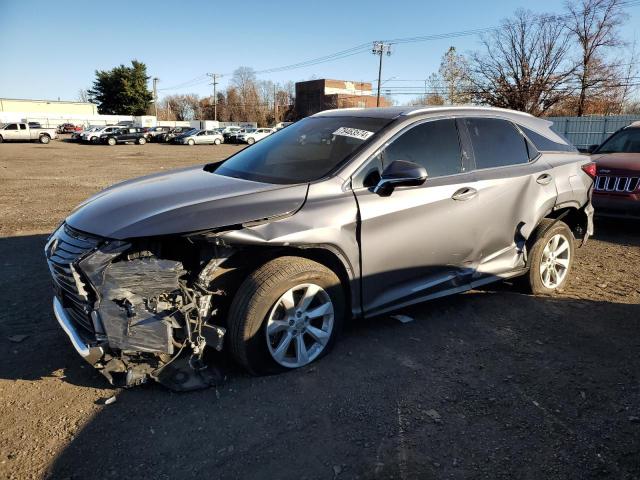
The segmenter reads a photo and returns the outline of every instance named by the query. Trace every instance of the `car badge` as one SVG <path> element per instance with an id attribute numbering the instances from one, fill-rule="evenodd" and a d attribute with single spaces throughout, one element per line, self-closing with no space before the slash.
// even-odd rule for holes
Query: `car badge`
<path id="1" fill-rule="evenodd" d="M 605 169 L 601 169 L 600 172 L 603 173 L 610 173 L 611 171 L 612 170 Z"/>

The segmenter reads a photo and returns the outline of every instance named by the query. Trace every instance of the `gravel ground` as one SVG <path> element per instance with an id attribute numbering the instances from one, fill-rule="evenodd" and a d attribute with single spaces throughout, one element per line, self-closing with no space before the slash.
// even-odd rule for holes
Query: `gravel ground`
<path id="1" fill-rule="evenodd" d="M 158 170 L 221 159 L 238 150 L 233 146 L 86 146 L 57 141 L 50 144 L 0 144 L 0 303 L 0 478 L 251 478 L 306 479 L 432 478 L 541 479 L 640 479 L 640 223 L 597 221 L 597 236 L 578 252 L 572 282 L 564 293 L 543 299 L 521 294 L 511 285 L 501 284 L 401 310 L 416 320 L 406 325 L 387 317 L 350 323 L 332 354 L 309 368 L 273 377 L 251 378 L 230 364 L 229 381 L 221 388 L 177 395 L 153 384 L 129 390 L 115 390 L 77 356 L 52 316 L 50 280 L 42 252 L 47 233 L 83 198 L 118 180 Z M 104 403 L 115 394 L 115 403 Z"/>

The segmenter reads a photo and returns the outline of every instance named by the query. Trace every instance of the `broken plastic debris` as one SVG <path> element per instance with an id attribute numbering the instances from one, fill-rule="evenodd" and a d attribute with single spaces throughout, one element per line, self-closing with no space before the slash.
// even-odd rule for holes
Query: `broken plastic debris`
<path id="1" fill-rule="evenodd" d="M 117 399 L 115 395 L 112 396 L 105 400 L 105 405 L 109 405 L 115 403 Z"/>
<path id="2" fill-rule="evenodd" d="M 429 410 L 425 412 L 427 416 L 428 416 L 436 423 L 441 423 L 442 420 L 440 415 L 436 410 L 432 409 Z"/>
<path id="3" fill-rule="evenodd" d="M 410 317 L 406 315 L 397 314 L 395 315 L 391 315 L 391 319 L 392 318 L 401 322 L 402 323 L 409 323 L 414 321 L 414 318 Z"/>
<path id="4" fill-rule="evenodd" d="M 19 343 L 23 341 L 27 338 L 28 338 L 28 335 L 20 334 L 16 334 L 18 335 L 12 335 L 8 337 L 9 341 L 13 342 L 14 343 Z"/>

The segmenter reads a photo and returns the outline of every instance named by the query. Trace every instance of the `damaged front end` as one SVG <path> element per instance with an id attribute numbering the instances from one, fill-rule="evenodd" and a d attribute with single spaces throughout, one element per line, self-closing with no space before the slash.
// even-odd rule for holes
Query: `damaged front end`
<path id="1" fill-rule="evenodd" d="M 224 255 L 215 244 L 195 248 L 187 238 L 166 242 L 144 240 L 131 242 L 107 240 L 80 232 L 63 224 L 48 240 L 45 251 L 55 290 L 54 313 L 78 352 L 114 385 L 125 387 L 141 384 L 153 379 L 173 390 L 182 391 L 197 389 L 220 383 L 224 377 L 219 369 L 205 361 L 205 345 L 218 351 L 222 349 L 225 328 L 212 324 L 215 313 L 213 298 L 223 292 L 210 290 L 208 276 Z"/>

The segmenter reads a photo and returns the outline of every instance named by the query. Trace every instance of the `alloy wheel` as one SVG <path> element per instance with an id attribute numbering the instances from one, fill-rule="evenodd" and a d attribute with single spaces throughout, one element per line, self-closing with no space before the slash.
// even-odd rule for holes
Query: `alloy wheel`
<path id="1" fill-rule="evenodd" d="M 539 268 L 541 280 L 544 286 L 550 289 L 554 289 L 563 283 L 566 277 L 570 263 L 571 248 L 569 240 L 563 234 L 555 234 L 549 241 L 543 250 Z"/>
<path id="2" fill-rule="evenodd" d="M 323 351 L 329 342 L 334 328 L 334 308 L 330 297 L 324 289 L 315 284 L 305 283 L 294 287 L 286 291 L 276 302 L 269 314 L 266 327 L 266 339 L 269 351 L 273 359 L 279 364 L 288 368 L 297 368 L 305 365 L 316 359 Z"/>

